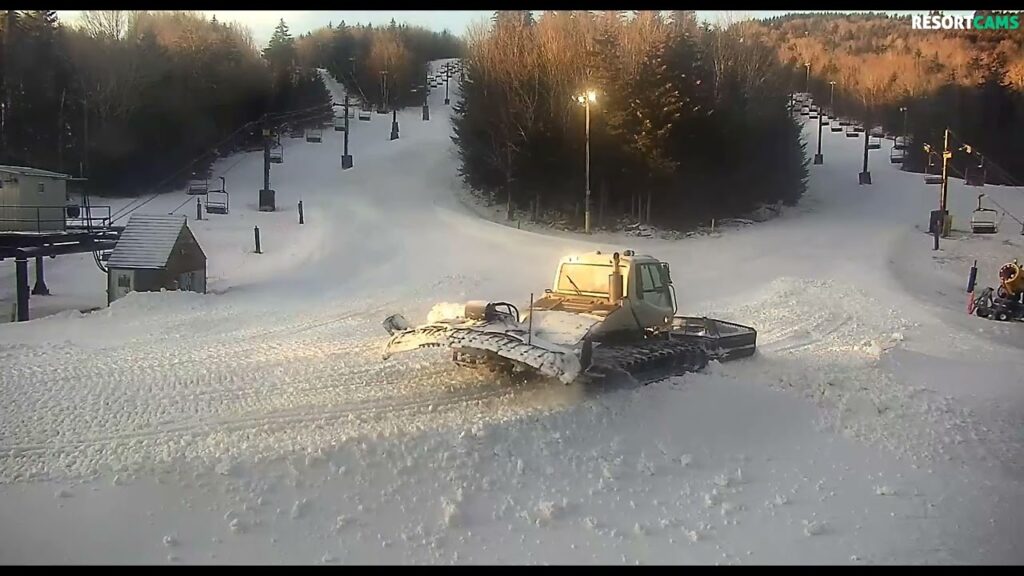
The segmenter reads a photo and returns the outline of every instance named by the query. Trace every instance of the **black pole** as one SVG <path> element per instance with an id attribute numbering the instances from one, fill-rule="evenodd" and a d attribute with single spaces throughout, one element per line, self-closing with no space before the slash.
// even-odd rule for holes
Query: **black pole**
<path id="1" fill-rule="evenodd" d="M 391 132 L 390 136 L 390 140 L 395 140 L 399 138 L 399 126 L 397 120 L 397 109 L 393 109 L 393 118 Z"/>
<path id="2" fill-rule="evenodd" d="M 271 143 L 269 135 L 266 131 L 264 134 L 264 183 L 263 190 L 270 190 L 270 163 L 271 165 L 270 157 Z"/>
<path id="3" fill-rule="evenodd" d="M 259 192 L 259 211 L 276 211 L 275 191 L 270 188 L 270 163 L 271 131 L 267 128 L 263 128 L 264 146 L 264 187 Z"/>
<path id="4" fill-rule="evenodd" d="M 424 99 L 423 101 L 422 116 L 423 121 L 430 121 L 429 102 L 428 98 L 429 92 L 428 93 L 429 80 L 429 70 L 425 72 L 425 79 L 423 87 Z"/>
<path id="5" fill-rule="evenodd" d="M 353 164 L 352 156 L 349 153 L 349 130 L 350 126 L 349 121 L 349 96 L 346 89 L 344 100 L 345 127 L 344 136 L 344 149 L 342 159 L 342 168 L 343 170 L 352 168 Z"/>
<path id="6" fill-rule="evenodd" d="M 202 220 L 202 209 L 201 202 L 199 198 L 197 198 L 196 201 L 196 219 L 198 220 Z"/>
<path id="7" fill-rule="evenodd" d="M 28 276 L 28 268 L 27 259 L 23 257 L 15 259 L 16 269 L 16 291 L 17 313 L 17 321 L 21 322 L 29 320 L 29 299 Z"/>
<path id="8" fill-rule="evenodd" d="M 871 185 L 871 175 L 868 169 L 868 162 L 869 150 L 868 146 L 869 140 L 869 132 L 866 125 L 865 127 L 864 136 L 863 163 L 863 169 L 859 176 L 859 184 L 863 185 L 866 184 Z"/>
<path id="9" fill-rule="evenodd" d="M 303 202 L 300 200 L 298 203 L 299 225 L 300 223 L 300 225 L 304 224 Z"/>
<path id="10" fill-rule="evenodd" d="M 260 238 L 260 234 L 258 226 L 254 226 L 255 248 L 255 254 L 262 254 L 261 249 Z"/>
<path id="11" fill-rule="evenodd" d="M 445 102 L 444 100 L 445 105 L 450 105 L 449 92 L 450 64 L 446 62 L 445 69 Z"/>
<path id="12" fill-rule="evenodd" d="M 814 165 L 819 165 L 823 164 L 823 156 L 821 151 L 822 141 L 822 117 L 824 113 L 823 111 L 819 110 L 818 115 L 818 135 L 817 152 L 813 160 Z"/>
<path id="13" fill-rule="evenodd" d="M 35 284 L 31 292 L 33 295 L 49 295 L 50 293 L 44 279 L 43 258 L 44 257 L 38 256 L 35 259 Z"/>

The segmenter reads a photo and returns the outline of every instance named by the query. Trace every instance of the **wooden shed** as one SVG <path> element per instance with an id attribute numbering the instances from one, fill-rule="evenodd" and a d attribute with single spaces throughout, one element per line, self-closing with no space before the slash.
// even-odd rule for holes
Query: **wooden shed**
<path id="1" fill-rule="evenodd" d="M 108 273 L 108 304 L 132 291 L 181 290 L 206 293 L 206 256 L 188 226 L 185 215 L 162 215 L 132 214 L 107 263 Z"/>
<path id="2" fill-rule="evenodd" d="M 0 231 L 53 233 L 65 231 L 66 225 L 65 211 L 68 203 L 67 182 L 73 176 L 35 168 L 0 165 Z"/>

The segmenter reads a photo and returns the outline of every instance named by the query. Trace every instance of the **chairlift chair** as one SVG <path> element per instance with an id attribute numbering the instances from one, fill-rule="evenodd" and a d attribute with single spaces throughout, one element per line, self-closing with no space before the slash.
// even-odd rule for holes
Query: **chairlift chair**
<path id="1" fill-rule="evenodd" d="M 904 161 L 905 154 L 905 150 L 894 147 L 890 151 L 890 162 L 894 164 L 898 164 Z"/>
<path id="2" fill-rule="evenodd" d="M 983 208 L 981 204 L 984 194 L 978 194 L 978 207 L 972 212 L 971 221 L 971 228 L 973 233 L 984 234 L 993 234 L 997 232 L 998 224 L 997 219 L 998 211 L 990 208 Z"/>
<path id="3" fill-rule="evenodd" d="M 863 125 L 854 125 L 854 131 L 859 134 L 865 132 L 865 129 Z"/>
<path id="4" fill-rule="evenodd" d="M 858 135 L 855 129 L 855 126 L 850 125 L 846 127 L 845 133 L 846 137 L 850 138 L 854 138 L 858 137 Z"/>
<path id="5" fill-rule="evenodd" d="M 205 209 L 208 214 L 229 214 L 229 198 L 226 190 L 220 190 L 218 191 L 211 191 L 207 196 L 206 205 Z"/>
<path id="6" fill-rule="evenodd" d="M 929 160 L 924 179 L 926 185 L 932 185 L 941 184 L 943 181 L 943 177 L 939 174 L 931 174 L 927 172 L 934 164 L 933 155 L 930 152 L 929 156 Z"/>
<path id="7" fill-rule="evenodd" d="M 811 111 L 809 115 L 809 119 L 813 120 L 817 120 L 819 117 L 817 112 Z"/>
<path id="8" fill-rule="evenodd" d="M 903 136 L 899 136 L 894 138 L 893 148 L 897 150 L 906 150 L 906 140 Z"/>
<path id="9" fill-rule="evenodd" d="M 852 122 L 850 120 L 846 119 L 841 119 L 839 122 L 840 126 L 844 127 L 848 127 L 851 126 Z"/>
<path id="10" fill-rule="evenodd" d="M 832 123 L 831 122 L 830 118 L 826 115 L 822 115 L 822 122 L 821 122 L 823 126 L 828 126 Z"/>
<path id="11" fill-rule="evenodd" d="M 830 126 L 830 130 L 835 133 L 840 132 L 844 129 L 843 128 L 838 122 L 832 122 Z"/>
<path id="12" fill-rule="evenodd" d="M 310 128 L 306 133 L 306 141 L 312 143 L 321 143 L 323 130 L 320 128 Z"/>
<path id="13" fill-rule="evenodd" d="M 208 193 L 208 181 L 205 179 L 194 179 L 189 182 L 187 190 L 187 195 L 204 195 Z"/>
<path id="14" fill-rule="evenodd" d="M 279 164 L 283 163 L 283 147 L 278 144 L 271 147 L 269 157 L 271 163 Z"/>
<path id="15" fill-rule="evenodd" d="M 868 135 L 868 139 L 867 148 L 870 150 L 875 150 L 880 149 L 881 145 L 881 136 L 873 132 Z"/>
<path id="16" fill-rule="evenodd" d="M 335 131 L 345 131 L 345 119 L 343 114 L 341 117 L 335 117 L 333 121 L 333 127 Z"/>
<path id="17" fill-rule="evenodd" d="M 976 167 L 967 167 L 965 174 L 965 185 L 972 186 L 981 187 L 985 185 L 986 175 L 986 171 L 982 160 Z"/>
<path id="18" fill-rule="evenodd" d="M 809 107 L 804 106 L 806 107 L 801 108 L 800 115 L 805 116 L 809 116 L 810 112 Z"/>

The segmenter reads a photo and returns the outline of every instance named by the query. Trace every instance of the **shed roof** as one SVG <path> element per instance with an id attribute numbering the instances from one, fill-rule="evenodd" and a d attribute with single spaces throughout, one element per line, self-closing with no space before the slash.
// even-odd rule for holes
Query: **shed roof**
<path id="1" fill-rule="evenodd" d="M 4 165 L 0 165 L 0 172 L 16 174 L 27 176 L 46 177 L 60 179 L 74 179 L 71 175 L 40 169 L 28 167 L 24 167 Z"/>
<path id="2" fill-rule="evenodd" d="M 109 268 L 153 269 L 161 269 L 166 267 L 173 248 L 186 224 L 186 215 L 146 214 L 132 214 L 115 247 L 107 263 Z"/>

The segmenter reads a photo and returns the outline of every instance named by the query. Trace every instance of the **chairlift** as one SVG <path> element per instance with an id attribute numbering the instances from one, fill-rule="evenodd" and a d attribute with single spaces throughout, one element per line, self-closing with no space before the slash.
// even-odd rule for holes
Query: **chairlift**
<path id="1" fill-rule="evenodd" d="M 893 148 L 897 150 L 905 150 L 907 146 L 906 144 L 906 140 L 903 136 L 899 136 L 894 138 Z"/>
<path id="2" fill-rule="evenodd" d="M 976 167 L 967 167 L 965 174 L 965 184 L 971 186 L 981 187 L 985 185 L 986 175 L 986 171 L 984 165 L 984 160 L 982 159 Z"/>
<path id="3" fill-rule="evenodd" d="M 846 137 L 851 138 L 857 138 L 858 136 L 856 131 L 856 127 L 849 124 L 846 128 L 845 133 Z"/>
<path id="4" fill-rule="evenodd" d="M 811 111 L 809 115 L 809 119 L 813 120 L 817 120 L 819 117 L 818 113 L 813 111 Z"/>
<path id="5" fill-rule="evenodd" d="M 942 184 L 943 180 L 942 175 L 938 174 L 930 174 L 928 170 L 935 165 L 933 155 L 933 153 L 928 148 L 929 159 L 924 178 L 925 185 L 931 185 Z"/>
<path id="6" fill-rule="evenodd" d="M 208 181 L 205 179 L 194 179 L 189 182 L 187 190 L 187 195 L 204 195 L 208 193 Z"/>
<path id="7" fill-rule="evenodd" d="M 345 119 L 344 114 L 339 117 L 335 117 L 333 121 L 333 127 L 335 131 L 345 131 Z"/>
<path id="8" fill-rule="evenodd" d="M 851 126 L 852 122 L 850 120 L 846 119 L 841 119 L 839 122 L 840 126 L 844 127 L 848 127 Z"/>
<path id="9" fill-rule="evenodd" d="M 808 106 L 807 108 L 806 106 L 802 108 L 800 112 L 800 115 L 805 116 L 809 116 L 810 112 Z"/>
<path id="10" fill-rule="evenodd" d="M 832 123 L 831 122 L 830 118 L 826 115 L 822 115 L 821 120 L 822 125 L 824 126 L 828 126 Z"/>
<path id="11" fill-rule="evenodd" d="M 905 156 L 905 150 L 894 147 L 890 149 L 890 163 L 896 164 L 903 163 Z"/>
<path id="12" fill-rule="evenodd" d="M 306 133 L 306 141 L 312 143 L 321 143 L 323 130 L 320 128 L 309 128 Z"/>
<path id="13" fill-rule="evenodd" d="M 229 205 L 228 198 L 228 194 L 226 190 L 226 179 L 221 175 L 221 189 L 217 190 L 210 190 L 206 197 L 206 205 L 205 209 L 207 213 L 214 214 L 228 214 L 228 209 Z"/>
<path id="14" fill-rule="evenodd" d="M 870 150 L 875 150 L 880 149 L 881 145 L 881 136 L 873 132 L 868 135 L 868 139 L 867 148 Z"/>
<path id="15" fill-rule="evenodd" d="M 971 221 L 971 228 L 973 233 L 984 234 L 993 234 L 997 232 L 998 223 L 997 222 L 998 210 L 982 207 L 982 199 L 986 194 L 978 194 L 978 207 L 972 212 Z"/>
<path id="16" fill-rule="evenodd" d="M 273 146 L 272 146 L 269 152 L 269 159 L 271 163 L 282 164 L 283 162 L 283 147 L 278 144 Z"/>
<path id="17" fill-rule="evenodd" d="M 830 130 L 835 133 L 840 132 L 844 129 L 843 128 L 838 122 L 833 122 L 830 127 Z"/>
<path id="18" fill-rule="evenodd" d="M 854 125 L 854 131 L 859 134 L 865 132 L 865 129 L 863 125 Z"/>

